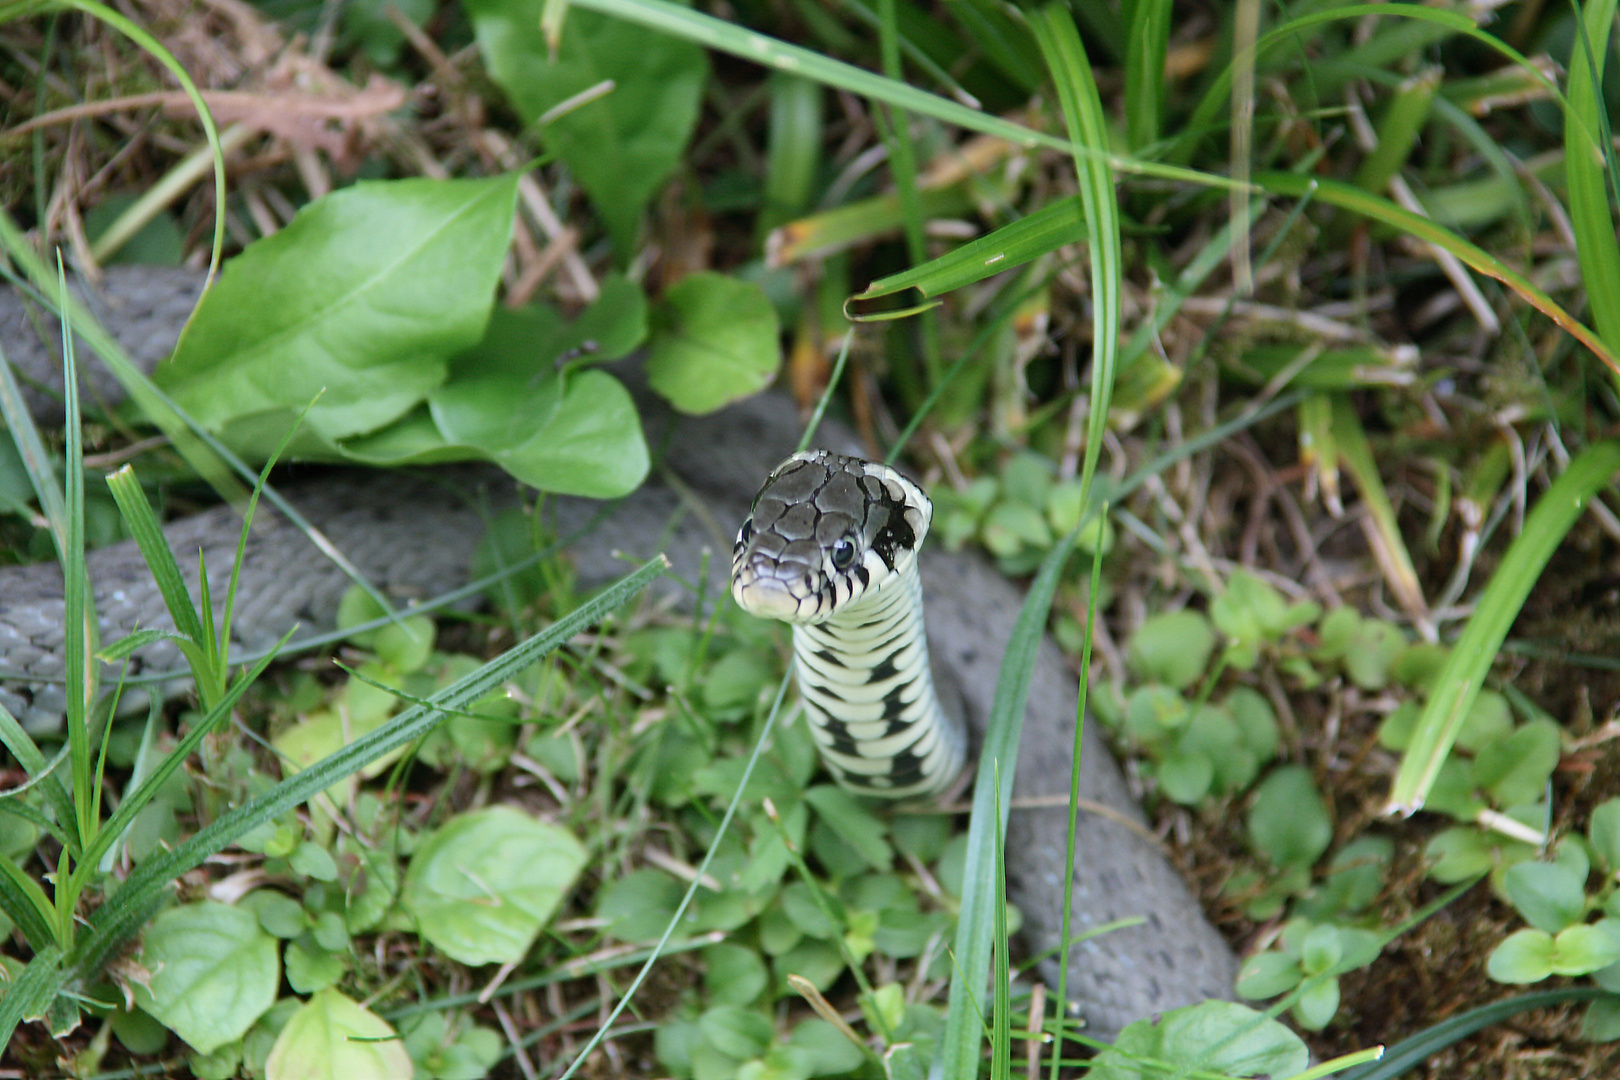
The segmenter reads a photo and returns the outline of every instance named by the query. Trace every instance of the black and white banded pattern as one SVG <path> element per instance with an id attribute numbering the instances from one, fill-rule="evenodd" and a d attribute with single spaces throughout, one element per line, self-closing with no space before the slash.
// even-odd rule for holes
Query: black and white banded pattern
<path id="1" fill-rule="evenodd" d="M 732 592 L 740 606 L 754 615 L 791 622 L 801 695 L 823 758 L 841 785 L 860 794 L 891 798 L 927 798 L 948 789 L 963 770 L 967 751 L 966 729 L 948 717 L 938 705 L 930 669 L 916 557 L 931 522 L 932 503 L 919 487 L 888 466 L 824 451 L 811 451 L 791 457 L 768 476 L 739 532 L 733 553 Z"/>

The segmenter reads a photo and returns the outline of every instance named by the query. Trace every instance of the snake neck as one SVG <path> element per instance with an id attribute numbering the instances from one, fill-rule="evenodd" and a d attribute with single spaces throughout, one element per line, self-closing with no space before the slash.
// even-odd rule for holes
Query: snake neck
<path id="1" fill-rule="evenodd" d="M 963 770 L 967 750 L 965 729 L 941 710 L 932 680 L 924 621 L 920 576 L 914 559 L 879 588 L 819 624 L 795 624 L 793 638 L 800 689 L 814 737 L 840 785 L 858 793 L 885 798 L 927 798 L 946 790 Z"/>

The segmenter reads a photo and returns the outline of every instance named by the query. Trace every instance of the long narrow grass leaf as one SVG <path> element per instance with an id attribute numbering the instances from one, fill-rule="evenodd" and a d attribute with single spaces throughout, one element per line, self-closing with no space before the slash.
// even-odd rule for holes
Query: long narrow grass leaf
<path id="1" fill-rule="evenodd" d="M 1353 186 L 1329 179 L 1278 172 L 1268 172 L 1255 176 L 1256 186 L 1280 195 L 1302 198 L 1308 194 L 1327 203 L 1361 214 L 1446 250 L 1477 271 L 1499 280 L 1577 339 L 1616 373 L 1620 375 L 1620 353 L 1570 314 L 1524 275 L 1475 245 L 1431 220 Z"/>
<path id="2" fill-rule="evenodd" d="M 1331 434 L 1338 459 L 1354 479 L 1378 536 L 1376 554 L 1386 580 L 1402 607 L 1414 617 L 1421 617 L 1428 611 L 1415 568 L 1402 535 L 1396 513 L 1378 470 L 1377 463 L 1360 420 L 1348 398 L 1342 394 L 1331 394 Z"/>
<path id="3" fill-rule="evenodd" d="M 857 300 L 876 299 L 915 287 L 924 297 L 934 297 L 1030 262 L 1061 247 L 1083 241 L 1087 234 L 1082 199 L 1077 195 L 1052 201 L 1036 211 L 924 263 L 875 281 L 853 299 Z"/>
<path id="4" fill-rule="evenodd" d="M 55 904 L 35 880 L 22 870 L 10 856 L 0 852 L 0 909 L 22 932 L 30 947 L 37 952 L 52 944 L 59 944 L 55 918 Z"/>
<path id="5" fill-rule="evenodd" d="M 1620 305 L 1611 301 L 1620 295 L 1620 250 L 1609 202 L 1614 154 L 1603 152 L 1609 144 L 1602 86 L 1617 0 L 1588 0 L 1574 43 L 1568 76 L 1568 113 L 1572 121 L 1564 125 L 1566 184 L 1578 258 L 1595 328 L 1608 345 L 1620 353 Z M 1601 134 L 1603 142 L 1594 141 L 1592 133 Z"/>
<path id="6" fill-rule="evenodd" d="M 1375 147 L 1363 160 L 1354 177 L 1354 184 L 1370 192 L 1381 193 L 1407 161 L 1431 113 L 1431 104 L 1442 80 L 1442 69 L 1436 66 L 1424 70 L 1404 81 L 1397 89 L 1377 126 Z"/>
<path id="7" fill-rule="evenodd" d="M 756 63 L 786 71 L 865 97 L 970 130 L 1003 138 L 1022 148 L 1042 147 L 1097 156 L 1123 171 L 1221 188 L 1240 186 L 1223 177 L 1110 153 L 1104 148 L 1081 148 L 1069 140 L 1052 136 L 868 71 L 666 0 L 572 0 L 572 6 L 613 16 Z"/>
<path id="8" fill-rule="evenodd" d="M 1141 152 L 1159 139 L 1165 108 L 1165 96 L 1169 87 L 1166 77 L 1166 65 L 1172 8 L 1171 0 L 1137 0 L 1125 8 L 1131 14 L 1126 46 L 1125 81 L 1125 116 L 1127 143 L 1132 152 Z"/>
<path id="9" fill-rule="evenodd" d="M 1005 885 L 1005 854 L 1003 833 L 998 829 L 993 832 L 994 852 L 992 871 L 994 882 L 994 939 L 993 1006 L 991 1025 L 991 1074 L 994 1080 L 1009 1080 L 1011 1073 L 1011 969 L 1009 953 L 1010 942 Z M 1000 783 L 994 787 L 998 799 L 993 808 L 997 819 L 1005 816 L 999 800 Z"/>
<path id="10" fill-rule="evenodd" d="M 1268 52 L 1281 46 L 1297 46 L 1307 29 L 1335 21 L 1356 21 L 1377 17 L 1403 18 L 1428 23 L 1451 34 L 1468 37 L 1520 67 L 1554 99 L 1563 104 L 1565 98 L 1557 85 L 1526 57 L 1498 38 L 1480 29 L 1469 16 L 1458 10 L 1436 8 L 1408 3 L 1368 3 L 1330 6 L 1282 23 L 1260 37 L 1254 47 L 1254 63 L 1264 58 Z M 1227 100 L 1232 91 L 1234 68 L 1241 58 L 1234 58 L 1233 63 L 1216 78 L 1184 127 L 1191 137 L 1189 143 L 1211 128 L 1227 107 Z"/>
<path id="11" fill-rule="evenodd" d="M 1379 1061 L 1355 1068 L 1340 1074 L 1342 1080 L 1392 1080 L 1419 1066 L 1433 1056 L 1483 1028 L 1525 1012 L 1574 1002 L 1589 1001 L 1607 995 L 1601 988 L 1586 986 L 1530 993 L 1492 1003 L 1449 1018 L 1389 1048 Z"/>
<path id="12" fill-rule="evenodd" d="M 955 946 L 958 975 L 951 983 L 946 1025 L 939 1049 L 946 1079 L 972 1077 L 977 1067 L 981 1029 L 978 1006 L 990 968 L 995 910 L 994 847 L 1003 828 L 1016 772 L 1017 752 L 1036 655 L 1042 641 L 1048 613 L 1063 566 L 1079 535 L 1072 532 L 1048 554 L 1031 584 L 1007 644 L 996 687 L 974 787 L 973 810 L 968 831 L 963 889 Z"/>
<path id="13" fill-rule="evenodd" d="M 1121 318 L 1121 284 L 1123 276 L 1119 213 L 1111 173 L 1096 160 L 1077 155 L 1075 161 L 1079 176 L 1081 197 L 1091 235 L 1090 258 L 1094 311 L 1092 389 L 1086 441 L 1081 470 L 1080 506 L 1088 507 L 1115 383 Z M 1042 8 L 1032 24 L 1038 44 L 1055 79 L 1068 129 L 1076 141 L 1088 145 L 1107 145 L 1109 128 L 1088 58 L 1064 6 L 1054 3 Z M 1057 1001 L 1068 1000 L 1068 942 L 1064 938 L 1064 954 L 1060 959 Z M 1075 818 L 1071 816 L 1067 842 L 1072 852 Z M 1073 873 L 1066 878 L 1065 898 L 1072 896 Z M 1071 769 L 1077 778 L 1081 764 L 1077 753 Z M 1066 898 L 1065 921 L 1072 901 Z M 1078 752 L 1081 737 L 1077 731 L 1075 743 Z"/>
<path id="14" fill-rule="evenodd" d="M 275 656 L 272 652 L 243 674 L 224 694 L 203 717 L 194 723 L 174 749 L 164 756 L 141 783 L 130 791 L 93 842 L 87 847 L 84 859 L 75 874 L 83 876 L 93 873 L 96 862 L 133 823 L 135 817 L 158 793 L 166 781 L 228 716 L 245 691 L 262 673 Z"/>
<path id="15" fill-rule="evenodd" d="M 92 840 L 96 826 L 90 740 L 90 715 L 97 669 L 90 664 L 97 627 L 85 560 L 84 515 L 84 469 L 77 372 L 70 321 L 62 321 L 64 394 L 66 411 L 64 477 L 65 534 L 58 542 L 58 556 L 64 580 L 64 666 L 66 681 L 66 725 L 75 816 L 69 834 L 74 848 L 81 848 Z M 57 891 L 58 913 L 64 934 L 70 934 L 75 898 L 59 878 Z M 58 289 L 64 305 L 67 292 L 65 271 L 58 265 Z M 64 936 L 60 943 L 65 946 L 70 938 Z"/>
<path id="16" fill-rule="evenodd" d="M 1473 613 L 1435 678 L 1434 689 L 1421 713 L 1394 783 L 1386 812 L 1406 815 L 1420 809 L 1509 631 L 1533 585 L 1591 498 L 1606 487 L 1620 467 L 1620 440 L 1595 443 L 1578 455 L 1540 497 L 1479 599 Z"/>
<path id="17" fill-rule="evenodd" d="M 106 483 L 179 634 L 195 642 L 204 640 L 202 628 L 193 600 L 185 584 L 181 570 L 131 465 L 126 465 L 106 478 Z"/>
<path id="18" fill-rule="evenodd" d="M 13 980 L 0 997 L 0 1048 L 9 1045 L 11 1037 L 19 1023 L 25 1020 L 44 1016 L 65 981 L 65 974 L 61 966 L 62 952 L 57 946 L 51 945 L 35 954 L 18 977 Z"/>

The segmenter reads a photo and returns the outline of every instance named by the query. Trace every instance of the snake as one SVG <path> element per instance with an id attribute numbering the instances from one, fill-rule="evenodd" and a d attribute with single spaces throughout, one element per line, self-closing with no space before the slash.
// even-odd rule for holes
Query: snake
<path id="1" fill-rule="evenodd" d="M 1140 831 L 1144 815 L 1094 723 L 1084 726 L 1081 757 L 1074 757 L 1075 676 L 1056 643 L 1044 638 L 1036 648 L 1023 727 L 1005 843 L 1008 901 L 1023 914 L 1022 941 L 1050 986 L 1065 965 L 1076 1012 L 1104 1039 L 1134 1020 L 1233 991 L 1237 961 L 1163 852 Z M 731 523 L 750 519 L 750 538 L 796 512 L 759 480 L 768 463 L 787 460 L 801 434 L 800 412 L 784 393 L 762 393 L 704 418 L 678 415 L 633 383 L 650 445 L 662 448 L 654 477 L 604 519 L 601 504 L 559 496 L 546 501 L 559 535 L 590 530 L 567 554 L 581 588 L 610 583 L 626 571 L 620 552 L 639 560 L 662 550 L 679 572 L 655 582 L 651 604 L 677 606 L 723 594 L 730 569 L 707 555 L 735 542 Z M 948 739 L 955 716 L 980 740 L 993 710 L 1003 653 L 1024 599 L 1021 591 L 982 556 L 922 542 L 930 514 L 925 494 L 902 475 L 868 464 L 854 468 L 881 486 L 880 503 L 829 503 L 863 523 L 848 554 L 836 543 L 852 529 L 828 514 L 830 545 L 813 565 L 799 565 L 789 591 L 801 589 L 803 574 L 859 565 L 870 575 L 857 600 L 852 585 L 793 593 L 808 615 L 886 594 L 922 623 L 921 593 L 927 596 L 926 629 L 906 639 L 918 648 L 892 660 L 928 671 L 938 710 L 918 711 L 916 733 Z M 377 588 L 403 607 L 463 586 L 488 514 L 520 504 L 515 483 L 495 466 L 442 466 L 393 472 L 299 468 L 282 489 L 287 500 Z M 263 507 L 255 519 L 238 583 L 232 648 L 246 654 L 273 645 L 296 623 L 307 631 L 331 629 L 349 580 L 305 531 L 283 515 Z M 61 729 L 64 630 L 61 573 L 51 563 L 0 567 L 0 704 L 38 734 Z M 202 284 L 198 273 L 135 266 L 110 268 L 102 287 L 81 294 L 136 362 L 147 370 L 168 355 Z M 88 560 L 102 642 L 112 642 L 136 627 L 172 628 L 162 597 L 132 541 L 91 551 Z M 57 326 L 0 286 L 0 342 L 9 361 L 24 373 L 23 396 L 41 423 L 60 423 L 60 369 L 50 350 Z M 163 527 L 195 596 L 199 551 L 211 569 L 231 565 L 242 521 L 230 506 L 213 506 Z M 880 743 L 855 747 L 875 772 L 857 774 L 867 790 L 896 781 L 899 753 Z M 183 665 L 171 643 L 158 640 L 133 655 L 131 674 L 151 677 Z M 817 427 L 816 440 L 833 453 L 859 454 L 863 443 L 831 415 Z M 1108 808 L 1110 816 L 1082 814 L 1071 835 L 1066 810 L 1072 770 L 1078 770 L 1082 796 Z M 83 364 L 86 398 L 115 402 L 120 388 L 99 363 Z M 1060 951 L 1066 917 L 1079 934 L 1131 921 Z M 218 612 L 229 574 L 210 573 Z M 907 544 L 886 547 L 903 525 L 913 532 Z M 936 782 L 955 768 L 945 763 L 929 772 Z M 1064 860 L 1072 846 L 1076 873 L 1067 877 Z M 841 696 L 856 696 L 846 675 Z M 914 572 L 921 588 L 902 584 Z"/>
<path id="2" fill-rule="evenodd" d="M 823 449 L 794 454 L 769 473 L 739 530 L 733 552 L 731 592 L 738 605 L 751 614 L 791 623 L 795 668 L 803 705 L 824 763 L 839 784 L 852 792 L 880 798 L 928 799 L 952 787 L 964 769 L 968 742 L 965 724 L 943 711 L 934 687 L 926 638 L 918 557 L 932 518 L 932 502 L 916 483 L 889 466 Z"/>

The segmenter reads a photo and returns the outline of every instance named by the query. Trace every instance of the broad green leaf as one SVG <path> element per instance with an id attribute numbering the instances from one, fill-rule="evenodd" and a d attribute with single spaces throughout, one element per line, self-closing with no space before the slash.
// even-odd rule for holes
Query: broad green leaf
<path id="1" fill-rule="evenodd" d="M 1165 757 L 1156 770 L 1157 776 L 1164 793 L 1175 802 L 1188 806 L 1195 805 L 1208 794 L 1214 777 L 1213 766 L 1209 758 L 1200 754 L 1173 753 Z"/>
<path id="2" fill-rule="evenodd" d="M 242 1037 L 255 1020 L 274 1003 L 280 976 L 277 941 L 262 929 L 255 914 L 244 908 L 209 901 L 172 908 L 159 915 L 146 929 L 139 956 L 141 965 L 151 974 L 148 983 L 132 982 L 136 1003 L 204 1055 Z"/>
<path id="3" fill-rule="evenodd" d="M 1590 924 L 1578 924 L 1567 928 L 1555 935 L 1552 974 L 1567 976 L 1581 976 L 1601 970 L 1620 960 L 1620 940 L 1598 926 Z"/>
<path id="4" fill-rule="evenodd" d="M 542 141 L 576 176 L 607 225 L 622 264 L 634 254 L 641 213 L 677 165 L 695 124 L 709 65 L 703 49 L 677 38 L 577 8 L 569 12 L 553 59 L 541 25 L 544 0 L 467 0 L 466 6 L 489 71 L 527 123 L 534 123 L 563 102 L 612 80 L 608 93 L 550 119 L 541 129 Z"/>
<path id="5" fill-rule="evenodd" d="M 302 941 L 289 943 L 285 956 L 286 971 L 289 984 L 298 994 L 308 994 L 335 985 L 348 969 L 344 955 L 328 951 L 312 944 L 307 945 Z"/>
<path id="6" fill-rule="evenodd" d="M 885 836 L 886 829 L 883 821 L 842 788 L 823 784 L 805 791 L 805 801 L 816 810 L 820 820 L 854 848 L 872 869 L 885 870 L 893 863 L 893 852 Z"/>
<path id="7" fill-rule="evenodd" d="M 1620 872 L 1620 798 L 1610 798 L 1593 810 L 1588 826 L 1588 835 L 1593 853 L 1601 865 L 1611 874 Z"/>
<path id="8" fill-rule="evenodd" d="M 756 1011 L 733 1005 L 721 1005 L 708 1010 L 699 1018 L 698 1027 L 705 1040 L 724 1054 L 737 1059 L 748 1059 L 763 1053 L 771 1043 L 772 1027 L 769 1019 Z"/>
<path id="9" fill-rule="evenodd" d="M 1203 674 L 1215 643 L 1215 634 L 1207 618 L 1197 612 L 1183 610 L 1150 616 L 1132 637 L 1127 650 L 1127 663 L 1131 671 L 1144 681 L 1160 682 L 1180 690 L 1186 689 Z"/>
<path id="10" fill-rule="evenodd" d="M 1607 155 L 1594 135 L 1607 135 L 1599 112 L 1606 104 L 1602 90 L 1616 7 L 1615 0 L 1589 0 L 1581 14 L 1582 26 L 1575 33 L 1568 70 L 1568 112 L 1564 126 L 1566 177 L 1570 215 L 1581 270 L 1596 328 L 1608 345 L 1620 351 L 1620 309 L 1600 299 L 1620 294 L 1620 249 L 1616 243 L 1614 221 L 1610 209 L 1612 148 Z"/>
<path id="11" fill-rule="evenodd" d="M 1199 1005 L 1173 1010 L 1161 1018 L 1137 1021 L 1125 1027 L 1112 1047 L 1103 1050 L 1093 1061 L 1089 1080 L 1138 1080 L 1163 1075 L 1163 1068 L 1138 1060 L 1145 1058 L 1204 1074 L 1289 1076 L 1307 1067 L 1309 1052 L 1299 1038 L 1277 1021 L 1242 1005 L 1212 1000 Z"/>
<path id="12" fill-rule="evenodd" d="M 571 886 L 586 858 L 584 847 L 566 829 L 536 820 L 516 808 L 502 805 L 460 815 L 433 833 L 417 850 L 407 870 L 400 902 L 415 916 L 421 936 L 448 955 L 468 965 L 519 961 Z"/>
<path id="13" fill-rule="evenodd" d="M 1457 735 L 1456 746 L 1473 753 L 1492 743 L 1506 738 L 1513 732 L 1513 720 L 1507 699 L 1501 694 L 1490 690 L 1482 690 L 1470 708 Z"/>
<path id="14" fill-rule="evenodd" d="M 1253 1000 L 1273 997 L 1293 989 L 1301 981 L 1302 973 L 1298 958 L 1281 952 L 1267 951 L 1250 956 L 1240 967 L 1236 983 L 1236 989 L 1239 996 Z"/>
<path id="15" fill-rule="evenodd" d="M 811 885 L 801 881 L 787 886 L 780 895 L 780 908 L 797 928 L 804 934 L 814 938 L 831 939 L 839 933 L 840 929 L 817 902 Z"/>
<path id="16" fill-rule="evenodd" d="M 1339 980 L 1333 976 L 1322 976 L 1306 982 L 1297 1001 L 1293 1007 L 1292 1013 L 1301 1026 L 1312 1031 L 1318 1031 L 1326 1027 L 1337 1011 L 1341 998 Z"/>
<path id="17" fill-rule="evenodd" d="M 515 174 L 488 179 L 443 181 L 421 179 L 359 183 L 311 203 L 282 231 L 252 244 L 228 265 L 217 284 L 204 296 L 171 361 L 157 369 L 157 381 L 192 415 L 214 432 L 255 429 L 257 438 L 284 431 L 294 416 L 320 394 L 305 423 L 318 439 L 331 440 L 372 431 L 406 414 L 445 378 L 447 357 L 479 340 L 489 314 L 500 266 L 509 241 L 517 178 Z"/>
<path id="18" fill-rule="evenodd" d="M 1475 778 L 1478 785 L 1487 791 L 1498 805 L 1508 807 L 1526 804 L 1540 799 L 1561 754 L 1560 728 L 1550 720 L 1538 719 L 1524 725 L 1506 738 L 1482 747 L 1475 758 Z"/>
<path id="19" fill-rule="evenodd" d="M 1544 931 L 1533 929 L 1523 929 L 1509 936 L 1493 951 L 1487 962 L 1487 972 L 1494 981 L 1510 984 L 1524 984 L 1543 980 L 1551 974 L 1556 950 L 1552 936 Z"/>
<path id="20" fill-rule="evenodd" d="M 756 950 L 726 941 L 704 949 L 701 954 L 705 967 L 705 982 L 711 1001 L 717 1004 L 742 1006 L 753 1002 L 767 987 L 769 980 L 768 970 Z"/>
<path id="21" fill-rule="evenodd" d="M 1249 837 L 1254 848 L 1278 868 L 1310 867 L 1325 850 L 1333 835 L 1327 807 L 1309 772 L 1304 767 L 1289 765 L 1277 769 L 1262 782 L 1257 790 L 1248 818 Z"/>
<path id="22" fill-rule="evenodd" d="M 1338 928 L 1329 924 L 1323 924 L 1311 928 L 1300 945 L 1300 967 L 1308 975 L 1318 975 L 1328 972 L 1338 964 L 1343 954 Z"/>
<path id="23" fill-rule="evenodd" d="M 841 1031 L 825 1019 L 811 1018 L 797 1024 L 788 1038 L 790 1045 L 802 1048 L 810 1053 L 809 1062 L 814 1076 L 839 1076 L 856 1071 L 865 1059 L 864 1048 L 843 1035 Z"/>
<path id="24" fill-rule="evenodd" d="M 677 910 L 684 890 L 680 883 L 662 871 L 643 867 L 609 883 L 602 891 L 597 904 L 596 917 L 606 922 L 606 932 L 618 940 L 633 942 L 657 941 Z"/>
<path id="25" fill-rule="evenodd" d="M 1583 1018 L 1580 1031 L 1581 1037 L 1593 1042 L 1610 1042 L 1620 1039 L 1620 996 L 1613 996 L 1592 1002 Z"/>
<path id="26" fill-rule="evenodd" d="M 648 452 L 634 404 L 623 384 L 605 372 L 590 369 L 547 376 L 536 382 L 531 375 L 516 384 L 493 371 L 488 378 L 460 379 L 431 395 L 430 410 L 439 431 L 450 441 L 477 449 L 525 483 L 545 491 L 599 498 L 617 498 L 637 488 L 649 469 Z"/>
<path id="27" fill-rule="evenodd" d="M 289 1019 L 276 1040 L 266 1062 L 266 1080 L 411 1080 L 416 1070 L 394 1029 L 384 1020 L 336 990 L 329 988 L 319 991 Z"/>
<path id="28" fill-rule="evenodd" d="M 682 413 L 703 415 L 766 388 L 780 364 L 779 326 L 775 310 L 758 285 L 706 271 L 684 278 L 667 292 L 652 316 L 647 365 L 649 385 Z"/>
<path id="29" fill-rule="evenodd" d="M 1587 912 L 1583 878 L 1569 868 L 1555 863 L 1523 862 L 1508 868 L 1503 877 L 1503 887 L 1510 901 L 1532 927 L 1551 933 L 1557 933 L 1581 921 Z"/>
<path id="30" fill-rule="evenodd" d="M 1493 834 L 1487 834 L 1475 828 L 1455 827 L 1443 831 L 1430 840 L 1425 849 L 1425 858 L 1434 862 L 1429 872 L 1431 877 L 1444 884 L 1454 884 L 1488 872 L 1504 870 L 1508 867 L 1535 857 L 1536 849 L 1530 844 Z"/>

